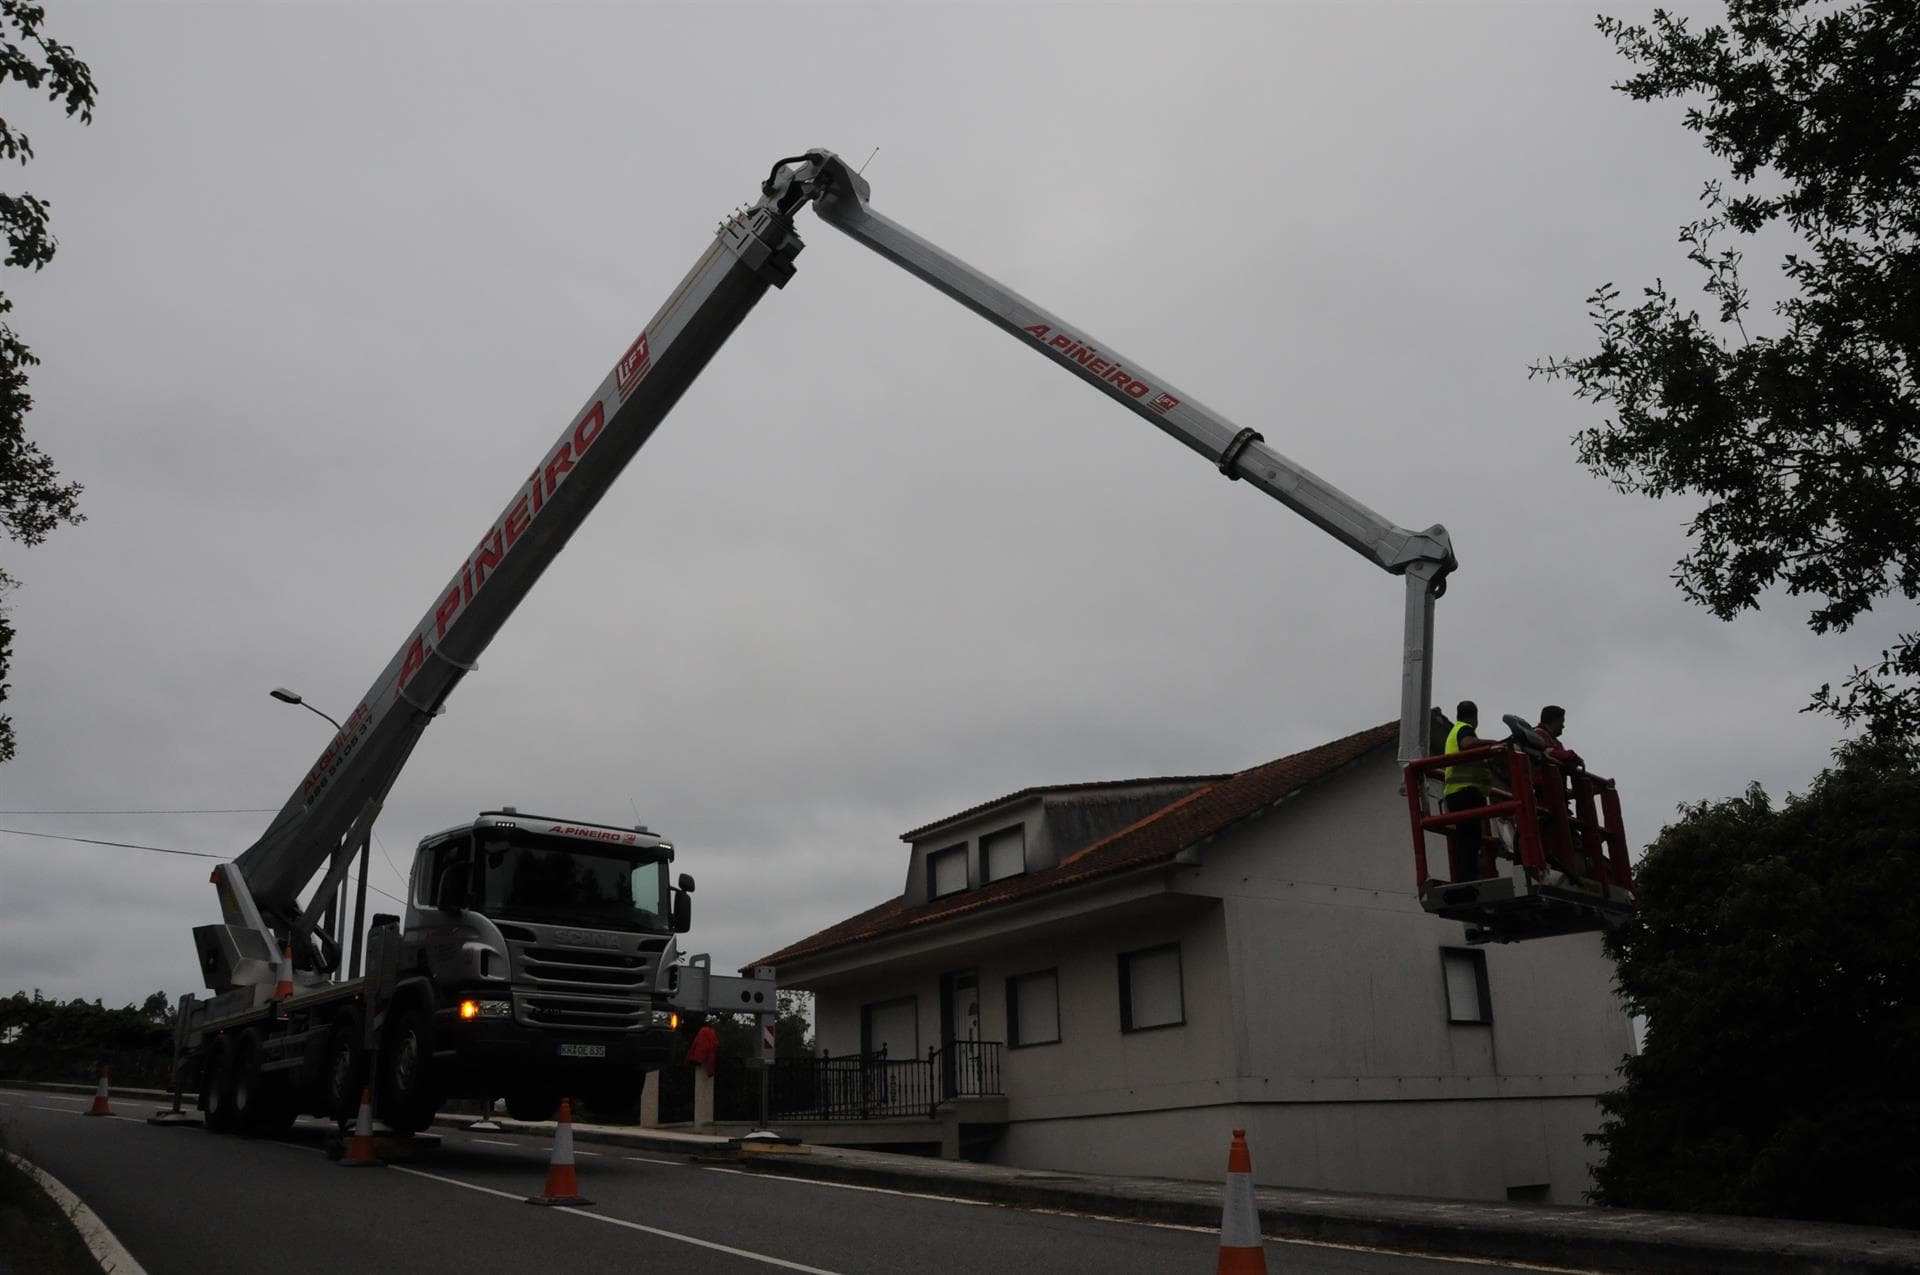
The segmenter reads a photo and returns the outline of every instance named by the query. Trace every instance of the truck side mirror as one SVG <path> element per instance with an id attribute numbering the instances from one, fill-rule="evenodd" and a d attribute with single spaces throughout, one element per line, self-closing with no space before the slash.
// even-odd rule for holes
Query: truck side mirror
<path id="1" fill-rule="evenodd" d="M 695 889 L 695 881 L 688 873 L 680 873 L 678 879 L 678 889 L 685 893 L 692 893 Z"/>
<path id="2" fill-rule="evenodd" d="M 682 888 L 674 894 L 671 912 L 671 926 L 674 933 L 687 933 L 691 927 L 691 900 L 687 890 L 691 884 L 684 876 Z"/>

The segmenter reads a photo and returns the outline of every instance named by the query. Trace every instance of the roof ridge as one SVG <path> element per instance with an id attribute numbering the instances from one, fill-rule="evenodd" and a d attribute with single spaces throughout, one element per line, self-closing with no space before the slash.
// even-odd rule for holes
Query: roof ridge
<path id="1" fill-rule="evenodd" d="M 1210 793 L 1244 772 L 1237 773 L 1203 786 L 1170 803 L 1155 810 L 1131 824 L 1062 858 L 1047 871 L 1056 871 L 1069 865 L 1098 849 L 1125 837 Z"/>
<path id="2" fill-rule="evenodd" d="M 1209 774 L 1149 776 L 1110 780 L 1092 780 L 1027 786 L 920 825 L 900 835 L 899 840 L 911 843 L 921 834 L 946 825 L 983 814 L 997 807 L 1025 798 L 1067 791 L 1151 785 L 1166 785 L 1186 783 L 1212 784 L 1231 778 L 1231 774 L 1211 773 Z"/>

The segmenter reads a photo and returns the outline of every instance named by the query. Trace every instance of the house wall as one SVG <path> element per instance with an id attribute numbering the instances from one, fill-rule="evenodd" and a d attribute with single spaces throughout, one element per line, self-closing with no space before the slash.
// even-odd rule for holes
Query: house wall
<path id="1" fill-rule="evenodd" d="M 1249 1129 L 1257 1181 L 1268 1184 L 1451 1197 L 1579 1202 L 1590 1183 L 1583 1135 L 1599 1125 L 1595 1096 L 1616 1084 L 1615 1067 L 1633 1047 L 1628 1018 L 1611 995 L 1611 969 L 1594 934 L 1478 948 L 1486 963 L 1491 1023 L 1450 1023 L 1441 949 L 1465 949 L 1461 926 L 1428 916 L 1415 900 L 1410 848 L 1392 755 L 1385 749 L 1202 848 L 1199 866 L 1167 868 L 1162 887 L 1091 916 L 1050 915 L 1043 925 L 990 916 L 954 930 L 944 951 L 922 936 L 910 960 L 875 958 L 870 972 L 846 973 L 816 988 L 819 1042 L 836 1055 L 860 1047 L 860 1005 L 912 991 L 919 999 L 920 1052 L 940 1040 L 941 971 L 977 968 L 982 986 L 981 1037 L 1007 1041 L 1005 978 L 1038 969 L 1058 969 L 1061 1041 L 1005 1051 L 1002 1076 L 1010 1122 L 992 1157 L 1008 1164 L 1056 1169 L 1210 1178 L 1220 1174 L 1231 1128 Z M 1130 1033 L 1121 1032 L 1118 953 L 1169 941 L 1181 944 L 1184 1025 Z M 1088 912 L 1100 909 L 1101 889 L 1074 892 Z"/>
<path id="2" fill-rule="evenodd" d="M 1397 766 L 1384 749 L 1208 848 L 1203 865 L 1186 872 L 1179 888 L 1222 897 L 1232 969 L 1236 1066 L 1244 1099 L 1284 1106 L 1247 1126 L 1270 1127 L 1283 1143 L 1269 1152 L 1271 1181 L 1499 1199 L 1511 1188 L 1547 1187 L 1546 1199 L 1577 1203 L 1591 1183 L 1584 1135 L 1599 1125 L 1596 1096 L 1617 1084 L 1616 1067 L 1634 1049 L 1628 1018 L 1612 993 L 1612 968 L 1595 933 L 1467 949 L 1460 925 L 1437 921 L 1417 905 L 1404 805 L 1394 795 Z M 1469 950 L 1485 960 L 1491 1022 L 1451 1023 L 1441 952 Z"/>
<path id="3" fill-rule="evenodd" d="M 1191 1073 L 1190 1081 L 1212 1093 L 1226 1075 L 1233 1033 L 1226 1015 L 1225 934 L 1219 901 L 1162 895 L 1109 916 L 1050 925 L 1043 936 L 957 945 L 945 953 L 816 989 L 816 1047 L 837 1056 L 860 1050 L 862 1007 L 910 994 L 918 1000 L 919 1055 L 942 1040 L 941 975 L 962 969 L 978 972 L 982 1040 L 1008 1041 L 1007 979 L 1049 969 L 1057 971 L 1060 1041 L 1005 1049 L 1002 1077 L 1012 1119 L 1043 1113 L 1109 1111 L 1164 1103 L 1167 1076 Z M 1171 942 L 1181 944 L 1184 1025 L 1121 1032 L 1119 954 Z"/>

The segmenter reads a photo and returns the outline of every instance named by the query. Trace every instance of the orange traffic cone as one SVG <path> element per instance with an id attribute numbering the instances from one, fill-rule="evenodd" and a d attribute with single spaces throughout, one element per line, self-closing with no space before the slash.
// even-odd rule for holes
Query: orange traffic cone
<path id="1" fill-rule="evenodd" d="M 109 1105 L 108 1065 L 102 1062 L 98 1068 L 97 1088 L 90 1109 L 82 1114 L 92 1117 L 102 1117 L 112 1115 Z"/>
<path id="2" fill-rule="evenodd" d="M 579 1195 L 576 1178 L 570 1100 L 562 1098 L 550 1165 L 543 1195 L 538 1197 L 527 1197 L 527 1202 L 535 1204 L 572 1206 L 592 1204 L 591 1200 Z"/>
<path id="3" fill-rule="evenodd" d="M 375 1154 L 373 1144 L 371 1103 L 370 1088 L 364 1088 L 356 1119 L 354 1132 L 347 1140 L 346 1154 L 340 1162 L 349 1167 L 380 1167 L 382 1163 Z"/>
<path id="4" fill-rule="evenodd" d="M 1221 1241 L 1216 1275 L 1265 1275 L 1266 1267 L 1257 1210 L 1254 1199 L 1250 1156 L 1243 1129 L 1234 1129 L 1231 1143 L 1224 1199 Z"/>
<path id="5" fill-rule="evenodd" d="M 292 996 L 294 991 L 292 979 L 293 969 L 292 953 L 290 944 L 283 944 L 283 961 L 280 972 L 280 976 L 273 993 L 272 1000 L 283 1001 Z"/>

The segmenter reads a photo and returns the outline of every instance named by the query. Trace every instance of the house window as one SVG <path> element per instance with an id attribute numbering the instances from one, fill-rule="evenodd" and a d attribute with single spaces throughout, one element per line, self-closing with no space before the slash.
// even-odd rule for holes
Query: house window
<path id="1" fill-rule="evenodd" d="M 1128 1032 L 1184 1024 L 1184 1011 L 1180 951 L 1177 943 L 1122 954 L 1119 959 L 1121 1029 Z"/>
<path id="2" fill-rule="evenodd" d="M 983 874 L 983 882 L 992 882 L 1026 872 L 1024 837 L 1024 825 L 1017 825 L 982 838 L 981 847 Z"/>
<path id="3" fill-rule="evenodd" d="M 965 890 L 968 883 L 966 849 L 963 844 L 930 854 L 927 861 L 929 880 L 929 897 L 936 897 Z"/>
<path id="4" fill-rule="evenodd" d="M 1058 1007 L 1057 970 L 1048 970 L 1011 977 L 1007 981 L 1008 1046 L 1017 1047 L 1059 1042 L 1060 1038 Z"/>
<path id="5" fill-rule="evenodd" d="M 1489 1024 L 1492 1020 L 1485 952 L 1478 950 L 1443 948 L 1441 952 L 1450 1023 Z"/>

